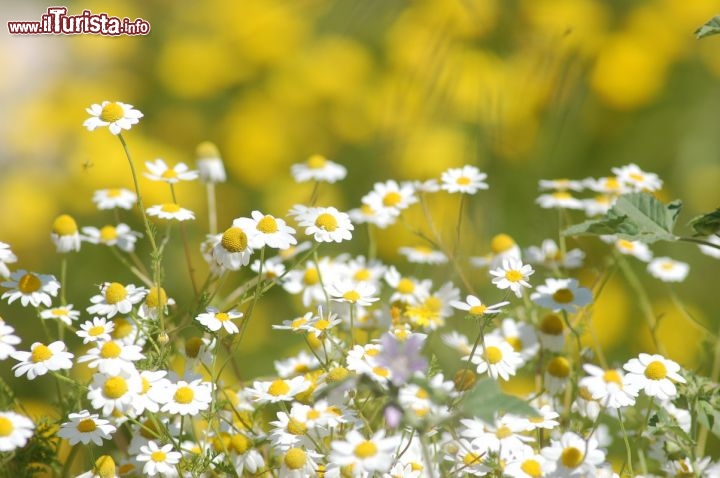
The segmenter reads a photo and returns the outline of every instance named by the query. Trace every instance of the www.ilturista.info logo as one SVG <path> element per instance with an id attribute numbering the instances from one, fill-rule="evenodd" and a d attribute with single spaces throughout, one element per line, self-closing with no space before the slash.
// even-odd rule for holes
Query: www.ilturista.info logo
<path id="1" fill-rule="evenodd" d="M 89 34 L 115 36 L 122 35 L 147 35 L 150 31 L 150 23 L 140 18 L 131 21 L 129 18 L 121 18 L 109 16 L 105 13 L 94 14 L 85 9 L 80 15 L 67 15 L 67 7 L 48 7 L 47 14 L 43 14 L 40 21 L 21 21 L 7 22 L 9 34 L 26 35 L 57 34 Z"/>

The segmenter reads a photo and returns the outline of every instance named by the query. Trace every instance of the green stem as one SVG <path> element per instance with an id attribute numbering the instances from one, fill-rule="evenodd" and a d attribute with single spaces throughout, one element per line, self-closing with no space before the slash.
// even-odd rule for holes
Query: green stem
<path id="1" fill-rule="evenodd" d="M 630 476 L 634 477 L 635 475 L 632 464 L 632 454 L 627 432 L 625 428 L 621 411 L 617 409 L 618 418 L 620 423 L 620 425 L 623 436 L 627 457 L 627 465 L 629 470 Z"/>
<path id="2" fill-rule="evenodd" d="M 458 211 L 458 215 L 456 227 L 456 233 L 455 242 L 452 251 L 452 256 L 455 257 L 457 256 L 457 251 L 459 247 L 461 235 L 461 228 L 462 224 L 463 214 L 465 199 L 465 194 L 461 193 L 460 197 L 460 201 Z"/>
<path id="3" fill-rule="evenodd" d="M 180 222 L 180 227 L 181 237 L 183 244 L 186 262 L 191 283 L 195 297 L 199 296 L 198 295 L 198 289 L 194 274 L 195 270 L 192 264 L 191 254 L 189 246 L 185 224 L 184 222 Z M 178 204 L 175 191 L 173 184 L 170 184 L 171 193 L 174 204 Z"/>
<path id="4" fill-rule="evenodd" d="M 691 237 L 681 237 L 677 239 L 680 241 L 689 242 L 717 249 L 720 249 L 720 245 L 714 243 L 699 239 Z"/>
<path id="5" fill-rule="evenodd" d="M 64 463 L 61 475 L 62 478 L 66 478 L 70 477 L 70 473 L 72 465 L 81 447 L 77 444 L 73 446 Z"/>
<path id="6" fill-rule="evenodd" d="M 213 235 L 217 234 L 217 216 L 216 201 L 215 184 L 211 182 L 206 184 L 206 189 L 208 209 L 209 233 Z"/>

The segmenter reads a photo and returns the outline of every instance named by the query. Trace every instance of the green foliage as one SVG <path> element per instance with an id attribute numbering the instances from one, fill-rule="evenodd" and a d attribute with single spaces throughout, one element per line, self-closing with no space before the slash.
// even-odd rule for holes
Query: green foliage
<path id="1" fill-rule="evenodd" d="M 677 200 L 666 205 L 648 193 L 631 193 L 619 197 L 616 202 L 606 214 L 598 219 L 592 219 L 570 227 L 563 231 L 563 235 L 568 236 L 595 234 L 600 235 L 611 234 L 625 240 L 637 240 L 647 243 L 651 243 L 662 240 L 673 241 L 678 238 L 672 232 L 682 205 L 681 201 Z"/>
<path id="2" fill-rule="evenodd" d="M 489 423 L 494 423 L 496 415 L 507 413 L 519 415 L 533 416 L 539 413 L 524 401 L 514 396 L 503 393 L 500 388 L 497 381 L 491 378 L 487 378 L 479 381 L 473 389 L 466 394 L 462 404 L 463 415 L 472 416 L 477 417 Z"/>
<path id="3" fill-rule="evenodd" d="M 693 413 L 699 423 L 705 427 L 716 436 L 720 438 L 720 389 L 709 378 L 698 375 L 691 372 L 687 372 L 686 376 L 687 383 L 679 386 L 679 393 L 688 401 L 688 407 Z"/>
<path id="4" fill-rule="evenodd" d="M 696 236 L 706 236 L 714 234 L 720 231 L 720 208 L 719 208 L 712 212 L 698 216 L 692 219 L 689 224 L 694 230 Z"/>
<path id="5" fill-rule="evenodd" d="M 697 38 L 699 39 L 720 33 L 720 15 L 714 17 L 707 22 L 701 26 L 694 32 Z"/>

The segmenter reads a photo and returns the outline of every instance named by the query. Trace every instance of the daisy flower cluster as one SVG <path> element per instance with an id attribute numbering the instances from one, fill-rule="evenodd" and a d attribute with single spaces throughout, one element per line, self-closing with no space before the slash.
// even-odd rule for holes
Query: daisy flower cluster
<path id="1" fill-rule="evenodd" d="M 415 243 L 402 247 L 397 255 L 414 264 L 409 269 L 377 255 L 369 243 L 367 253 L 347 252 L 360 228 L 389 228 L 400 222 L 414 226 L 406 209 L 426 209 L 436 194 L 457 195 L 461 222 L 464 202 L 491 188 L 488 176 L 473 164 L 447 170 L 440 177 L 421 181 L 383 181 L 359 198 L 360 208 L 345 212 L 331 205 L 321 206 L 323 184 L 343 181 L 348 168 L 316 154 L 289 171 L 298 183 L 313 182 L 311 200 L 280 213 L 254 209 L 228 212 L 233 219 L 218 230 L 212 218 L 202 227 L 204 212 L 182 209 L 175 186 L 181 182 L 205 182 L 209 208 L 215 207 L 212 184 L 228 180 L 218 150 L 210 142 L 199 145 L 197 169 L 156 159 L 146 162 L 145 177 L 167 185 L 167 202 L 146 208 L 140 190 L 102 189 L 92 197 L 99 210 L 113 209 L 114 223 L 79 227 L 70 215 L 61 216 L 47 229 L 64 265 L 59 276 L 27 270 L 10 245 L 0 242 L 0 275 L 4 276 L 2 300 L 16 308 L 11 320 L 0 320 L 0 354 L 14 381 L 0 388 L 0 462 L 19 470 L 36 460 L 38 446 L 47 451 L 47 466 L 53 472 L 82 477 L 219 476 L 434 478 L 444 476 L 560 477 L 694 475 L 712 478 L 720 473 L 717 457 L 705 454 L 713 407 L 720 404 L 716 383 L 682 367 L 658 347 L 621 362 L 608 361 L 604 350 L 589 339 L 604 281 L 588 279 L 587 252 L 541 237 L 537 246 L 522 247 L 507 233 L 493 235 L 483 256 L 438 236 L 425 234 L 418 225 Z M 663 185 L 657 176 L 632 165 L 612 170 L 616 177 L 590 181 L 542 180 L 541 188 L 556 191 L 538 202 L 541 207 L 576 208 L 570 192 L 587 189 L 616 196 L 628 191 L 654 191 Z M 246 377 L 241 347 L 261 301 L 272 310 L 271 337 L 286 336 L 298 346 L 274 360 L 271 374 Z M 101 245 L 120 266 L 106 271 L 105 281 L 75 293 L 82 281 L 66 265 L 67 254 L 77 252 L 83 242 Z M 88 109 L 87 130 L 106 128 L 129 150 L 124 136 L 143 116 L 124 102 L 103 102 Z M 52 381 L 57 394 L 46 399 L 54 413 L 43 422 L 10 393 L 20 383 L 44 384 Z M 19 321 L 38 319 L 45 338 L 17 333 Z M 661 258 L 648 272 L 659 276 L 679 267 L 673 259 Z M 195 246 L 188 239 L 186 228 L 199 227 L 205 240 Z M 287 297 L 289 308 L 275 308 L 266 293 Z M 164 277 L 188 275 L 187 290 Z M 192 247 L 201 252 L 205 265 L 192 264 Z M 84 300 L 68 304 L 65 288 Z M 187 264 L 169 259 L 174 247 Z M 150 220 L 166 225 L 162 236 Z"/>

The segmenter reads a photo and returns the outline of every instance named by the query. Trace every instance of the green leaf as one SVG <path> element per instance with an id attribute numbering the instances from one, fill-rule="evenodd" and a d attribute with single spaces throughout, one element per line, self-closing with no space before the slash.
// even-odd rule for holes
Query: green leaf
<path id="1" fill-rule="evenodd" d="M 674 226 L 682 205 L 678 200 L 666 205 L 648 193 L 632 193 L 621 196 L 603 217 L 586 221 L 568 228 L 562 234 L 566 236 L 594 234 L 612 234 L 621 239 L 632 240 L 637 240 L 647 243 L 652 243 L 660 240 L 673 241 L 678 239 L 672 232 Z"/>
<path id="2" fill-rule="evenodd" d="M 697 407 L 697 415 L 698 421 L 715 435 L 720 437 L 720 411 L 716 409 L 713 405 L 705 401 L 699 401 Z"/>
<path id="3" fill-rule="evenodd" d="M 517 397 L 503 393 L 495 380 L 487 378 L 478 382 L 474 388 L 467 393 L 462 403 L 462 410 L 465 415 L 477 417 L 489 423 L 493 423 L 497 414 L 504 413 L 511 413 L 516 415 L 533 416 L 538 415 L 538 411 Z"/>
<path id="4" fill-rule="evenodd" d="M 703 215 L 698 216 L 692 219 L 689 224 L 695 231 L 697 236 L 706 236 L 714 234 L 720 231 L 720 207 L 714 211 Z"/>
<path id="5" fill-rule="evenodd" d="M 718 34 L 720 33 L 720 16 L 715 16 L 696 30 L 695 34 L 698 39 L 708 36 Z"/>

